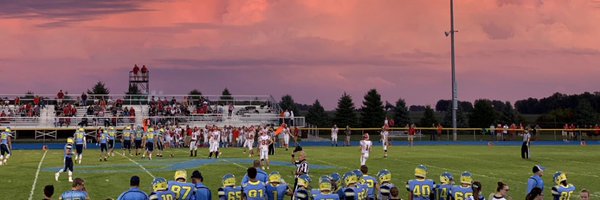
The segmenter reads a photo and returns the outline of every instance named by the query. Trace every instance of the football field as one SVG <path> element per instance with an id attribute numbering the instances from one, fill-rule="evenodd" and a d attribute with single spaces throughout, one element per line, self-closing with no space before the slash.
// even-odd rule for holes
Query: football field
<path id="1" fill-rule="evenodd" d="M 556 170 L 566 172 L 569 182 L 577 186 L 577 191 L 586 188 L 592 191 L 593 199 L 600 199 L 600 146 L 532 146 L 532 160 L 521 160 L 519 146 L 417 146 L 413 147 L 399 146 L 390 147 L 389 157 L 384 160 L 381 146 L 375 146 L 367 163 L 370 175 L 376 175 L 380 169 L 389 169 L 392 173 L 393 183 L 400 187 L 401 197 L 406 199 L 408 194 L 404 188 L 404 183 L 408 180 L 414 178 L 414 168 L 419 164 L 424 164 L 429 168 L 428 177 L 439 183 L 439 175 L 445 171 L 451 172 L 457 180 L 463 170 L 472 172 L 474 180 L 482 181 L 483 191 L 486 197 L 495 190 L 497 181 L 503 181 L 511 187 L 509 194 L 514 199 L 521 199 L 525 197 L 526 184 L 535 163 L 547 167 L 543 177 L 545 184 L 544 195 L 550 200 L 550 189 L 553 185 L 552 176 Z M 186 169 L 189 177 L 193 170 L 200 170 L 215 199 L 217 190 L 221 185 L 221 177 L 227 173 L 234 173 L 239 185 L 247 167 L 251 166 L 252 159 L 239 148 L 223 148 L 222 158 L 207 160 L 208 149 L 199 149 L 197 158 L 191 159 L 186 149 L 173 149 L 166 151 L 166 157 L 149 160 L 138 157 L 122 156 L 120 151 L 106 162 L 98 161 L 99 149 L 89 149 L 84 152 L 83 164 L 75 164 L 74 177 L 84 178 L 86 188 L 92 199 L 101 199 L 116 198 L 121 193 L 129 188 L 129 178 L 133 175 L 141 176 L 143 190 L 150 193 L 152 177 L 162 177 L 172 180 L 176 169 Z M 71 188 L 66 173 L 61 174 L 59 182 L 54 181 L 54 173 L 63 167 L 63 150 L 50 150 L 45 153 L 41 150 L 15 150 L 7 165 L 0 167 L 0 199 L 31 199 L 43 199 L 43 186 L 53 184 L 55 188 L 54 199 L 58 199 L 61 193 Z M 318 187 L 318 177 L 336 172 L 341 174 L 359 167 L 359 147 L 304 147 L 310 164 L 311 186 Z M 275 155 L 271 156 L 272 166 L 267 172 L 279 171 L 287 182 L 293 184 L 292 172 L 296 169 L 290 162 L 290 151 L 278 148 Z M 172 158 L 167 155 L 174 154 Z"/>

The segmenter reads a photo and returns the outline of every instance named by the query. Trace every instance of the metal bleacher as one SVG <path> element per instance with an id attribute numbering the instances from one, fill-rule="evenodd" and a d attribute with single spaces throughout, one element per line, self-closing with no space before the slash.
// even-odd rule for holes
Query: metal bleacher
<path id="1" fill-rule="evenodd" d="M 279 124 L 281 110 L 276 100 L 271 95 L 233 95 L 226 98 L 215 95 L 194 96 L 186 95 L 127 95 L 106 95 L 100 96 L 88 95 L 87 105 L 97 103 L 98 99 L 109 98 L 122 101 L 121 107 L 133 107 L 135 111 L 135 116 L 113 116 L 111 112 L 106 111 L 104 116 L 87 115 L 87 107 L 80 105 L 81 101 L 76 95 L 68 95 L 62 100 L 64 104 L 69 104 L 75 106 L 77 115 L 65 117 L 55 111 L 57 103 L 56 95 L 41 94 L 40 115 L 31 117 L 19 115 L 0 117 L 0 127 L 10 127 L 17 132 L 22 131 L 35 131 L 34 139 L 43 138 L 57 138 L 57 130 L 74 130 L 80 126 L 80 122 L 87 120 L 87 130 L 93 131 L 99 126 L 113 126 L 119 129 L 132 124 L 141 124 L 145 119 L 149 119 L 153 124 L 164 125 L 172 125 L 176 123 L 181 126 L 202 127 L 207 125 L 226 126 L 245 126 L 263 124 Z M 150 109 L 152 102 L 152 98 L 174 100 L 181 103 L 188 99 L 189 104 L 187 108 L 192 112 L 187 115 L 150 115 Z M 0 112 L 18 109 L 14 102 L 15 97 L 20 97 L 20 105 L 33 103 L 32 97 L 26 99 L 24 94 L 14 94 L 10 95 L 1 95 Z M 196 113 L 196 108 L 206 102 L 212 112 L 206 113 Z M 305 123 L 304 117 L 294 117 L 294 126 L 304 127 Z M 233 105 L 233 111 L 230 117 L 228 112 L 229 105 Z M 122 111 L 118 109 L 117 113 L 121 115 Z M 5 105 L 7 101 L 9 105 Z"/>

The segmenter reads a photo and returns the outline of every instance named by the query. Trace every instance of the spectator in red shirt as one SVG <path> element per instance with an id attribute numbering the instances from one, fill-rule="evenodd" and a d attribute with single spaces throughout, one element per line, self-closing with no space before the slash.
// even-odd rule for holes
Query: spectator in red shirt
<path id="1" fill-rule="evenodd" d="M 60 90 L 57 95 L 57 104 L 60 104 L 58 105 L 62 104 L 62 100 L 64 99 L 64 94 L 62 90 Z"/>
<path id="2" fill-rule="evenodd" d="M 33 99 L 34 105 L 37 105 L 35 106 L 39 105 L 40 101 L 40 97 L 38 96 L 34 97 L 34 101 Z"/>
<path id="3" fill-rule="evenodd" d="M 411 126 L 409 128 L 409 134 L 408 138 L 409 142 L 409 146 L 413 146 L 413 142 L 414 136 L 416 133 L 416 126 L 415 124 L 411 124 Z"/>
<path id="4" fill-rule="evenodd" d="M 133 70 L 132 70 L 134 77 L 133 76 L 134 80 L 138 80 L 138 76 L 139 78 L 138 74 L 140 70 L 140 68 L 136 65 L 138 64 L 135 64 Z"/>
<path id="5" fill-rule="evenodd" d="M 143 67 L 141 69 L 142 80 L 146 80 L 148 79 L 147 75 L 148 77 L 148 72 L 149 72 L 146 66 L 144 64 Z"/>

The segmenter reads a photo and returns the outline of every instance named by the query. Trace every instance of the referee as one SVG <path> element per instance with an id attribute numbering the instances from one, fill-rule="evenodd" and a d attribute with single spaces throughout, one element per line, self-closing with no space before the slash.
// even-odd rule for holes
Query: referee
<path id="1" fill-rule="evenodd" d="M 529 159 L 529 154 L 530 140 L 531 136 L 529 132 L 529 130 L 526 130 L 523 135 L 523 142 L 521 150 L 521 155 L 522 159 Z"/>
<path id="2" fill-rule="evenodd" d="M 294 174 L 295 176 L 294 186 L 293 189 L 294 189 L 293 194 L 291 199 L 293 200 L 294 198 L 297 187 L 298 179 L 299 176 L 306 174 L 308 175 L 309 171 L 308 163 L 306 160 L 306 154 L 302 149 L 302 147 L 298 146 L 296 146 L 296 147 L 291 155 L 291 160 L 292 162 L 297 168 Z M 297 153 L 298 155 L 298 160 L 295 159 Z"/>

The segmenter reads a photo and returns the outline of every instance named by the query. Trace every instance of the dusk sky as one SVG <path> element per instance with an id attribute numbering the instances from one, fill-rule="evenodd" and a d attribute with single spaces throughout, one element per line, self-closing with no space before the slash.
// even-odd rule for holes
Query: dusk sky
<path id="1" fill-rule="evenodd" d="M 450 38 L 443 35 L 450 27 L 449 0 L 253 0 L 143 1 L 121 0 L 85 1 L 64 0 L 42 1 L 26 0 L 12 1 L 0 0 L 0 93 L 23 93 L 30 90 L 36 93 L 55 93 L 60 89 L 79 94 L 98 81 L 105 81 L 113 93 L 122 94 L 127 90 L 127 73 L 136 64 L 149 66 L 151 73 L 151 90 L 168 94 L 184 94 L 195 88 L 206 94 L 219 94 L 226 86 L 234 94 L 270 94 L 278 99 L 285 94 L 291 94 L 298 103 L 310 104 L 318 98 L 327 109 L 333 109 L 344 90 L 352 96 L 359 107 L 366 91 L 374 87 L 381 93 L 384 101 L 394 102 L 403 97 L 409 105 L 420 104 L 434 105 L 437 100 L 451 98 L 450 53 Z M 556 92 L 571 94 L 598 90 L 600 76 L 600 0 L 456 0 L 456 63 L 460 100 L 472 101 L 481 98 L 513 101 L 530 97 L 544 97 Z"/>

